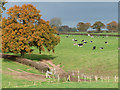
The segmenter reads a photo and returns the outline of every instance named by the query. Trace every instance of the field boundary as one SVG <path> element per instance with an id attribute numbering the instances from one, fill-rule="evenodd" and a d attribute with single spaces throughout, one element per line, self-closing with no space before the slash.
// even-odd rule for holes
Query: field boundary
<path id="1" fill-rule="evenodd" d="M 119 37 L 120 35 L 116 35 L 108 34 L 91 34 L 90 33 L 86 34 L 76 33 L 59 33 L 57 34 L 69 35 L 88 35 L 88 34 L 92 35 L 93 36 L 110 36 Z"/>

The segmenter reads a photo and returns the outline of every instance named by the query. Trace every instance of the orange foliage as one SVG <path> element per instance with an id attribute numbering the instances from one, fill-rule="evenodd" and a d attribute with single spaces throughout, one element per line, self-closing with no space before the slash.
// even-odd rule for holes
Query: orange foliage
<path id="1" fill-rule="evenodd" d="M 114 32 L 118 31 L 118 23 L 115 21 L 113 21 L 107 24 L 107 29 L 110 31 Z"/>
<path id="2" fill-rule="evenodd" d="M 48 51 L 54 51 L 55 46 L 60 42 L 60 37 L 59 37 L 53 34 L 57 33 L 56 29 L 55 28 L 51 28 L 49 24 L 49 21 L 46 21 L 42 19 L 41 18 L 42 15 L 38 14 L 40 13 L 40 10 L 38 10 L 31 4 L 25 4 L 20 7 L 16 5 L 13 7 L 9 8 L 7 14 L 10 16 L 7 18 L 3 18 L 2 21 L 2 52 L 12 52 L 16 54 L 18 53 L 22 53 L 20 54 L 23 55 L 26 53 L 31 53 L 31 46 L 36 46 L 39 50 L 40 52 L 46 50 L 43 48 L 47 48 Z"/>

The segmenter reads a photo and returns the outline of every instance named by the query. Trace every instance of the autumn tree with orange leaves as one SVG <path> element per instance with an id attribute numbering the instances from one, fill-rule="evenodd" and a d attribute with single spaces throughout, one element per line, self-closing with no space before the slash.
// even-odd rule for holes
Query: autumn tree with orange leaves
<path id="1" fill-rule="evenodd" d="M 77 25 L 77 29 L 82 32 L 86 32 L 89 28 L 91 25 L 91 24 L 87 22 L 88 23 L 79 22 Z"/>
<path id="2" fill-rule="evenodd" d="M 113 21 L 107 24 L 107 29 L 112 32 L 114 32 L 118 31 L 118 23 L 115 21 Z"/>
<path id="3" fill-rule="evenodd" d="M 33 50 L 32 51 L 31 47 L 34 46 L 38 48 L 40 53 L 42 52 L 40 51 L 45 51 L 45 47 L 47 50 L 47 51 L 51 51 L 51 49 L 54 53 L 54 49 L 56 45 L 60 42 L 60 37 L 55 35 L 57 32 L 54 26 L 52 29 L 50 25 L 49 26 L 49 21 L 46 21 L 42 19 L 41 18 L 42 15 L 38 14 L 40 13 L 40 10 L 38 10 L 31 4 L 25 4 L 20 7 L 16 5 L 13 7 L 9 8 L 7 14 L 8 14 L 8 18 L 3 18 L 2 21 L 2 51 L 3 53 L 7 52 L 11 52 L 15 54 L 20 53 L 21 53 L 21 56 L 24 56 L 25 53 L 27 53 L 31 54 Z"/>

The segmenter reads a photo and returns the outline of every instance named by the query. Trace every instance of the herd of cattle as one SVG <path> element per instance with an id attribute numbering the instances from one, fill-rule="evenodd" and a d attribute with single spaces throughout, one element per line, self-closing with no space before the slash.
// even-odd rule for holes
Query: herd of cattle
<path id="1" fill-rule="evenodd" d="M 82 47 L 83 45 L 87 43 L 87 41 L 83 40 L 82 39 L 81 43 L 77 44 L 78 43 L 74 43 L 74 45 L 78 45 L 78 47 Z M 96 46 L 93 46 L 93 50 L 97 49 L 96 48 Z M 77 39 L 72 39 L 72 41 L 77 41 Z M 104 49 L 104 47 L 100 47 L 100 49 Z M 107 44 L 109 43 L 105 41 L 104 43 Z M 93 41 L 90 41 L 91 44 Z"/>
<path id="2" fill-rule="evenodd" d="M 77 45 L 78 47 L 82 47 L 87 43 L 89 43 L 87 41 L 83 40 L 81 40 L 81 43 L 77 44 L 79 43 L 75 43 L 72 45 Z M 77 42 L 79 40 L 75 39 L 72 39 L 72 41 Z M 93 38 L 95 37 L 89 34 L 88 35 L 89 37 Z M 96 48 L 96 46 L 93 46 L 92 49 L 95 50 Z M 109 37 L 107 36 L 102 36 L 102 38 Z M 108 42 L 106 41 L 103 42 L 106 44 L 108 44 Z M 104 49 L 104 47 L 100 47 L 99 49 Z M 89 42 L 91 43 L 95 42 L 93 41 L 93 40 Z M 71 35 L 67 35 L 66 38 L 67 38 Z M 116 37 L 117 40 L 120 38 Z M 59 35 L 58 33 L 57 35 Z M 98 35 L 98 37 L 99 37 L 99 36 Z"/>
<path id="3" fill-rule="evenodd" d="M 77 45 L 78 47 L 82 47 L 86 44 L 89 43 L 85 40 L 81 40 L 81 43 L 75 43 L 72 45 Z M 77 42 L 79 40 L 75 39 L 72 39 L 72 41 Z M 92 49 L 95 50 L 96 48 L 96 46 L 93 46 Z M 93 43 L 95 41 L 91 40 L 90 43 Z M 104 47 L 100 47 L 99 49 L 104 49 Z M 106 41 L 103 43 L 108 44 L 108 42 Z M 94 36 L 87 35 L 90 36 L 92 38 L 94 38 Z M 66 36 L 66 38 L 70 37 L 68 36 L 70 35 Z M 104 37 L 105 36 L 101 37 L 104 38 Z M 108 37 L 108 36 L 107 35 L 107 37 Z"/>

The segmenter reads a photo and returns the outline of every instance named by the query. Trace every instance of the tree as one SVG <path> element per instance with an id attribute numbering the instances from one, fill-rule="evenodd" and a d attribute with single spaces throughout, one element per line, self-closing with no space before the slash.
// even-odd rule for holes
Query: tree
<path id="1" fill-rule="evenodd" d="M 77 28 L 79 31 L 86 32 L 87 31 L 91 24 L 90 23 L 86 23 L 80 22 L 77 24 Z"/>
<path id="2" fill-rule="evenodd" d="M 78 30 L 76 29 L 78 28 L 74 27 L 72 28 L 71 28 L 70 32 L 76 32 Z"/>
<path id="3" fill-rule="evenodd" d="M 62 26 L 61 25 L 58 29 L 59 32 L 76 32 L 77 30 L 74 26 L 73 28 L 66 25 Z"/>
<path id="4" fill-rule="evenodd" d="M 86 30 L 88 30 L 90 28 L 91 24 L 89 22 L 85 23 L 86 25 Z"/>
<path id="5" fill-rule="evenodd" d="M 52 18 L 50 21 L 50 26 L 52 27 L 56 27 L 57 29 L 60 25 L 61 26 L 62 23 L 60 18 L 54 17 L 56 18 Z"/>
<path id="6" fill-rule="evenodd" d="M 3 6 L 7 3 L 5 0 L 0 0 L 0 7 L 3 7 L 1 8 L 3 9 L 0 8 L 0 22 L 1 20 L 1 14 L 3 11 L 1 10 L 6 10 L 7 9 Z"/>
<path id="7" fill-rule="evenodd" d="M 2 51 L 3 53 L 7 52 L 11 52 L 15 54 L 20 53 L 22 57 L 25 53 L 32 53 L 33 50 L 31 48 L 32 46 L 36 46 L 39 50 L 40 54 L 42 50 L 44 52 L 46 47 L 47 51 L 51 51 L 51 49 L 54 53 L 54 49 L 56 45 L 60 42 L 60 37 L 55 35 L 57 32 L 54 26 L 52 29 L 50 25 L 49 26 L 49 21 L 44 21 L 46 20 L 41 19 L 40 10 L 38 10 L 31 4 L 25 4 L 20 7 L 16 5 L 13 7 L 9 8 L 7 14 L 8 14 L 8 18 L 3 18 L 2 21 Z"/>
<path id="8" fill-rule="evenodd" d="M 7 2 L 5 0 L 0 0 L 0 8 L 1 6 L 3 10 L 7 10 L 6 9 L 4 6 Z"/>
<path id="9" fill-rule="evenodd" d="M 68 32 L 70 30 L 69 26 L 65 25 L 64 26 L 60 26 L 58 29 L 58 31 L 63 32 Z"/>
<path id="10" fill-rule="evenodd" d="M 107 29 L 112 32 L 114 32 L 118 30 L 118 23 L 115 21 L 113 21 L 107 24 Z"/>
<path id="11" fill-rule="evenodd" d="M 105 27 L 104 23 L 100 22 L 102 21 L 98 21 L 96 22 L 91 26 L 92 28 L 97 30 L 99 33 L 103 27 L 104 29 Z"/>

